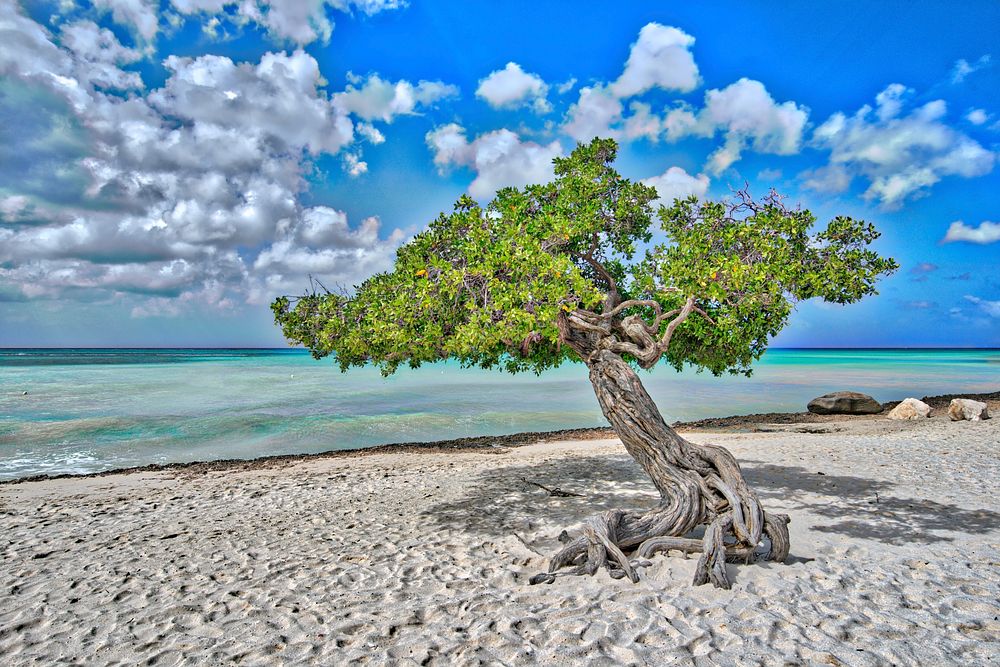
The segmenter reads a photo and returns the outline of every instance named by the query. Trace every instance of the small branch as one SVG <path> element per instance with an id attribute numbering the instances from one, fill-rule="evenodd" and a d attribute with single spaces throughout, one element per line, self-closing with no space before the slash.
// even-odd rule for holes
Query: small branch
<path id="1" fill-rule="evenodd" d="M 658 344 L 661 350 L 666 350 L 673 334 L 676 329 L 695 309 L 695 298 L 692 296 L 688 298 L 677 317 L 670 322 L 663 336 Z"/>
<path id="2" fill-rule="evenodd" d="M 583 494 L 565 491 L 557 487 L 555 488 L 550 488 L 536 482 L 534 482 L 522 477 L 522 481 L 527 484 L 535 486 L 540 488 L 547 492 L 550 496 L 559 497 L 583 497 Z"/>
<path id="3" fill-rule="evenodd" d="M 512 532 L 512 534 L 517 540 L 521 542 L 524 547 L 536 554 L 544 557 L 544 554 L 538 551 L 534 548 L 516 532 Z"/>
<path id="4" fill-rule="evenodd" d="M 717 326 L 717 324 L 711 316 L 710 316 L 703 310 L 701 308 L 695 307 L 694 312 L 703 317 L 707 321 L 714 326 Z"/>
<path id="5" fill-rule="evenodd" d="M 568 314 L 567 319 L 575 325 L 585 330 L 598 334 L 602 336 L 607 335 L 608 332 L 606 328 L 600 326 L 587 321 L 578 316 L 575 311 L 572 313 Z"/>
<path id="6" fill-rule="evenodd" d="M 616 281 L 604 265 L 595 258 L 594 253 L 597 247 L 597 237 L 595 236 L 590 249 L 587 253 L 583 254 L 571 252 L 570 256 L 584 261 L 593 268 L 596 273 L 608 284 L 609 292 L 606 299 L 606 304 L 607 308 L 612 308 L 620 301 L 620 295 Z"/>
<path id="7" fill-rule="evenodd" d="M 619 304 L 611 310 L 606 313 L 599 314 L 601 318 L 610 319 L 624 310 L 631 307 L 649 307 L 654 309 L 658 315 L 662 313 L 661 305 L 657 301 L 650 299 L 630 299 Z"/>

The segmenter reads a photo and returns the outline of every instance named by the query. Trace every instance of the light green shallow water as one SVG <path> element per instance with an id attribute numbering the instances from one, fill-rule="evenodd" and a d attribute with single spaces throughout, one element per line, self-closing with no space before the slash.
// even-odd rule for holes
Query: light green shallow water
<path id="1" fill-rule="evenodd" d="M 370 368 L 340 374 L 330 361 L 315 361 L 303 352 L 285 350 L 0 350 L 0 480 L 42 473 L 80 473 L 153 463 L 235 458 L 368 447 L 377 444 L 605 425 L 582 366 L 567 365 L 538 377 L 462 368 L 450 363 L 402 370 L 387 380 Z M 641 377 L 668 421 L 772 411 L 801 411 L 811 397 L 841 389 L 863 391 L 882 401 L 947 393 L 1000 391 L 1000 350 L 771 350 L 758 362 L 753 378 L 722 377 L 686 372 L 679 375 L 665 366 Z"/>

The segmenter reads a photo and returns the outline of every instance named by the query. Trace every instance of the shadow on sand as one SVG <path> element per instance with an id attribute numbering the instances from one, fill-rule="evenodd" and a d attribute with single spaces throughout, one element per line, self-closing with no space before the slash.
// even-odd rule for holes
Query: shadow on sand
<path id="1" fill-rule="evenodd" d="M 482 473 L 465 498 L 436 505 L 425 514 L 428 521 L 448 529 L 470 531 L 492 536 L 545 529 L 545 542 L 554 545 L 558 533 L 592 515 L 611 508 L 644 508 L 653 506 L 658 498 L 649 480 L 631 457 L 623 455 L 562 459 L 528 465 L 497 468 Z M 743 461 L 742 466 L 749 484 L 757 491 L 765 507 L 781 507 L 781 511 L 805 512 L 815 517 L 809 529 L 897 545 L 951 541 L 955 537 L 935 531 L 945 531 L 978 534 L 1000 526 L 1000 513 L 985 509 L 971 509 L 924 499 L 892 496 L 893 483 L 854 476 L 822 474 L 799 467 Z M 530 482 L 582 495 L 578 497 L 555 497 Z"/>

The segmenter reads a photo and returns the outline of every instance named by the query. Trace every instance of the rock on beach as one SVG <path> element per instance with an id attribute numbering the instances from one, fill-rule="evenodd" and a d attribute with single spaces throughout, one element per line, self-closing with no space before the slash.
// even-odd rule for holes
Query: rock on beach
<path id="1" fill-rule="evenodd" d="M 952 421 L 960 421 L 964 420 L 975 421 L 985 420 L 990 418 L 988 407 L 986 403 L 970 399 L 956 398 L 951 401 L 948 411 L 949 416 Z"/>
<path id="2" fill-rule="evenodd" d="M 906 398 L 891 410 L 887 416 L 888 419 L 899 420 L 916 420 L 926 418 L 930 416 L 932 409 L 929 405 L 915 398 Z"/>
<path id="3" fill-rule="evenodd" d="M 883 411 L 882 405 L 871 396 L 859 392 L 849 391 L 838 391 L 815 398 L 808 403 L 807 408 L 809 412 L 816 414 L 877 414 Z"/>

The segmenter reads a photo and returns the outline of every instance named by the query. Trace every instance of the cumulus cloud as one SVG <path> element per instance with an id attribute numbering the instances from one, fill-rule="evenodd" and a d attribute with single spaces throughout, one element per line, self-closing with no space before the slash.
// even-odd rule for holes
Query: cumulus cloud
<path id="1" fill-rule="evenodd" d="M 609 87 L 616 97 L 625 98 L 640 94 L 655 87 L 667 90 L 689 92 L 698 86 L 700 81 L 699 72 L 690 49 L 694 43 L 694 38 L 678 28 L 650 22 L 641 29 L 637 41 L 633 43 L 624 70 L 617 80 Z"/>
<path id="2" fill-rule="evenodd" d="M 986 300 L 973 295 L 964 295 L 966 300 L 976 305 L 980 311 L 981 311 L 991 318 L 1000 318 L 1000 300 Z"/>
<path id="3" fill-rule="evenodd" d="M 216 35 L 221 23 L 232 23 L 238 26 L 253 23 L 263 27 L 274 39 L 305 45 L 318 40 L 325 42 L 329 40 L 335 27 L 330 15 L 330 9 L 345 12 L 359 11 L 367 15 L 398 8 L 406 4 L 400 0 L 169 0 L 173 9 L 183 16 L 199 16 L 208 30 L 208 35 Z M 137 2 L 140 0 L 102 0 L 106 2 Z"/>
<path id="4" fill-rule="evenodd" d="M 743 78 L 724 88 L 706 91 L 703 108 L 697 109 L 683 103 L 659 115 L 646 102 L 632 101 L 629 105 L 629 114 L 624 116 L 622 103 L 611 88 L 599 85 L 582 88 L 578 102 L 570 107 L 562 131 L 579 141 L 589 140 L 596 136 L 633 139 L 643 138 L 656 142 L 660 137 L 672 142 L 688 137 L 711 138 L 720 134 L 724 142 L 709 156 L 706 168 L 711 174 L 719 174 L 741 158 L 743 151 L 750 149 L 760 153 L 786 155 L 798 153 L 801 149 L 804 131 L 808 122 L 808 109 L 791 101 L 778 103 L 759 81 Z"/>
<path id="5" fill-rule="evenodd" d="M 383 133 L 372 124 L 363 122 L 357 124 L 356 129 L 359 135 L 365 139 L 370 143 L 374 145 L 385 143 L 385 137 Z"/>
<path id="6" fill-rule="evenodd" d="M 961 83 L 971 74 L 987 67 L 991 65 L 992 58 L 990 54 L 985 54 L 971 64 L 965 59 L 960 59 L 956 61 L 952 69 L 950 77 L 953 84 L 957 84 Z"/>
<path id="7" fill-rule="evenodd" d="M 481 199 L 490 197 L 500 188 L 508 186 L 519 186 L 551 180 L 553 173 L 552 159 L 564 155 L 558 140 L 545 145 L 523 140 L 515 133 L 506 129 L 485 133 L 469 142 L 464 128 L 457 124 L 452 123 L 433 130 L 426 135 L 426 140 L 434 155 L 434 162 L 442 172 L 453 166 L 468 167 L 477 174 L 467 191 L 474 197 Z"/>
<path id="8" fill-rule="evenodd" d="M 380 239 L 380 220 L 374 216 L 364 219 L 357 228 L 351 228 L 344 212 L 327 207 L 320 206 L 306 209 L 296 222 L 283 228 L 278 238 L 257 255 L 251 272 L 248 302 L 253 304 L 266 302 L 276 294 L 286 294 L 302 289 L 304 275 L 314 276 L 326 285 L 349 284 L 364 276 L 390 269 L 397 249 L 406 239 L 406 233 L 399 229 L 394 230 L 387 239 Z"/>
<path id="9" fill-rule="evenodd" d="M 542 114 L 551 111 L 551 106 L 546 98 L 550 87 L 538 75 L 525 72 L 516 62 L 508 62 L 503 69 L 494 71 L 480 82 L 475 94 L 494 108 L 516 108 L 522 106 L 529 106 L 537 113 Z"/>
<path id="10" fill-rule="evenodd" d="M 93 6 L 99 10 L 110 11 L 115 22 L 131 27 L 142 38 L 147 41 L 153 40 L 159 30 L 158 11 L 158 2 L 154 0 L 92 0 Z"/>
<path id="11" fill-rule="evenodd" d="M 559 95 L 562 95 L 567 93 L 574 88 L 577 83 L 577 79 L 573 77 L 564 82 L 557 85 L 556 90 Z"/>
<path id="12" fill-rule="evenodd" d="M 852 176 L 849 170 L 843 166 L 834 164 L 804 171 L 799 174 L 804 188 L 818 192 L 830 194 L 835 194 L 845 191 L 850 187 Z"/>
<path id="13" fill-rule="evenodd" d="M 704 108 L 699 116 L 699 122 L 723 134 L 725 143 L 709 156 L 708 169 L 717 174 L 723 171 L 740 158 L 743 150 L 750 145 L 756 152 L 784 155 L 794 154 L 800 150 L 803 132 L 808 120 L 808 109 L 790 101 L 778 104 L 760 81 L 742 78 L 736 82 L 720 90 L 711 90 L 706 93 Z"/>
<path id="14" fill-rule="evenodd" d="M 350 82 L 345 91 L 335 94 L 334 99 L 339 107 L 367 121 L 378 120 L 390 123 L 399 115 L 415 114 L 421 109 L 429 106 L 442 99 L 458 96 L 458 87 L 438 81 L 420 81 L 415 85 L 403 79 L 394 83 L 383 79 L 374 73 L 365 78 L 349 75 Z"/>
<path id="15" fill-rule="evenodd" d="M 163 64 L 172 73 L 164 86 L 149 95 L 150 103 L 163 113 L 201 124 L 235 130 L 276 140 L 283 151 L 304 147 L 311 153 L 336 152 L 353 138 L 353 125 L 346 113 L 347 109 L 333 102 L 318 91 L 321 80 L 318 64 L 313 57 L 300 50 L 290 55 L 283 53 L 266 53 L 258 64 L 236 63 L 225 57 L 209 55 L 193 58 L 168 57 Z"/>
<path id="16" fill-rule="evenodd" d="M 986 111 L 982 109 L 974 108 L 967 113 L 965 117 L 968 121 L 974 125 L 982 125 L 989 120 L 989 116 Z"/>
<path id="17" fill-rule="evenodd" d="M 78 21 L 62 27 L 60 36 L 62 44 L 76 56 L 78 77 L 99 87 L 122 90 L 143 88 L 143 81 L 138 73 L 125 71 L 119 66 L 135 62 L 142 57 L 141 53 L 133 49 L 124 47 L 110 30 L 101 28 L 91 21 Z"/>
<path id="18" fill-rule="evenodd" d="M 632 140 L 639 138 L 645 138 L 653 142 L 657 142 L 663 129 L 663 122 L 657 115 L 652 112 L 652 108 L 649 104 L 634 101 L 628 106 L 631 112 L 624 122 L 623 134 L 625 138 Z"/>
<path id="19" fill-rule="evenodd" d="M 813 135 L 814 145 L 830 150 L 830 168 L 837 167 L 852 175 L 860 175 L 868 179 L 870 185 L 864 194 L 866 199 L 879 201 L 885 208 L 897 207 L 909 198 L 917 197 L 946 176 L 976 177 L 991 172 L 996 155 L 968 136 L 948 126 L 943 120 L 947 110 L 944 100 L 935 100 L 912 110 L 909 114 L 901 115 L 903 91 L 895 84 L 880 94 L 874 114 L 872 107 L 865 105 L 852 116 L 837 112 L 816 129 Z"/>
<path id="20" fill-rule="evenodd" d="M 561 130 L 580 143 L 598 136 L 634 140 L 640 138 L 657 141 L 664 132 L 671 141 L 690 133 L 696 123 L 693 113 L 682 117 L 672 112 L 662 119 L 647 102 L 633 101 L 629 104 L 630 114 L 625 118 L 623 100 L 656 88 L 686 92 L 694 89 L 700 82 L 698 69 L 689 50 L 695 39 L 679 29 L 651 22 L 642 28 L 636 42 L 632 44 L 629 57 L 620 76 L 612 84 L 598 83 L 580 88 L 577 101 L 568 108 Z M 560 93 L 568 91 L 572 86 L 563 84 L 559 89 Z"/>
<path id="21" fill-rule="evenodd" d="M 621 101 L 604 85 L 595 85 L 580 88 L 578 101 L 569 108 L 562 130 L 566 134 L 579 142 L 587 142 L 596 137 L 619 138 L 620 130 L 612 127 L 621 120 L 623 108 Z"/>
<path id="22" fill-rule="evenodd" d="M 357 148 L 352 109 L 327 92 L 317 61 L 303 51 L 266 53 L 256 62 L 238 62 L 219 56 L 165 58 L 166 80 L 147 94 L 139 74 L 125 69 L 139 54 L 119 43 L 112 32 L 86 20 L 69 23 L 54 35 L 6 2 L 0 5 L 0 119 L 13 138 L 0 147 L 0 291 L 23 298 L 105 298 L 120 294 L 131 295 L 135 316 L 170 315 L 190 306 L 224 308 L 249 300 L 265 301 L 279 292 L 300 289 L 309 271 L 330 282 L 359 280 L 368 272 L 389 266 L 401 235 L 380 238 L 378 221 L 370 218 L 352 227 L 343 213 L 327 207 L 304 207 L 300 201 L 313 156 L 340 155 L 349 173 L 360 174 L 367 168 Z M 412 111 L 438 96 L 438 85 L 394 85 L 392 110 L 372 114 L 381 120 Z M 374 145 L 385 140 L 380 131 L 367 122 L 358 124 L 356 133 Z"/>
<path id="23" fill-rule="evenodd" d="M 580 88 L 578 99 L 568 110 L 561 130 L 578 142 L 588 141 L 597 136 L 633 140 L 639 139 L 676 141 L 688 137 L 710 138 L 720 134 L 724 141 L 709 157 L 705 170 L 718 175 L 742 157 L 743 151 L 750 149 L 762 153 L 788 155 L 799 153 L 810 110 L 792 101 L 778 103 L 759 81 L 743 78 L 724 88 L 709 90 L 705 95 L 703 108 L 697 109 L 684 103 L 660 112 L 646 102 L 632 99 L 625 114 L 623 101 L 656 88 L 684 92 L 694 90 L 700 83 L 699 71 L 690 50 L 695 39 L 678 28 L 651 23 L 643 27 L 620 76 L 611 84 L 597 83 Z M 886 98 L 887 110 L 893 101 Z"/>
<path id="24" fill-rule="evenodd" d="M 640 182 L 646 185 L 654 187 L 657 191 L 659 198 L 654 204 L 668 206 L 672 205 L 675 199 L 683 199 L 693 195 L 701 199 L 705 197 L 710 182 L 708 176 L 701 174 L 693 177 L 680 167 L 672 166 L 660 175 L 644 179 Z"/>
<path id="25" fill-rule="evenodd" d="M 368 172 L 368 166 L 367 162 L 363 161 L 358 153 L 347 153 L 344 155 L 343 162 L 344 169 L 351 177 L 357 177 Z"/>
<path id="26" fill-rule="evenodd" d="M 951 223 L 942 242 L 946 243 L 955 242 L 966 242 L 984 245 L 1000 241 L 1000 223 L 984 221 L 977 226 L 970 226 L 959 220 Z"/>

